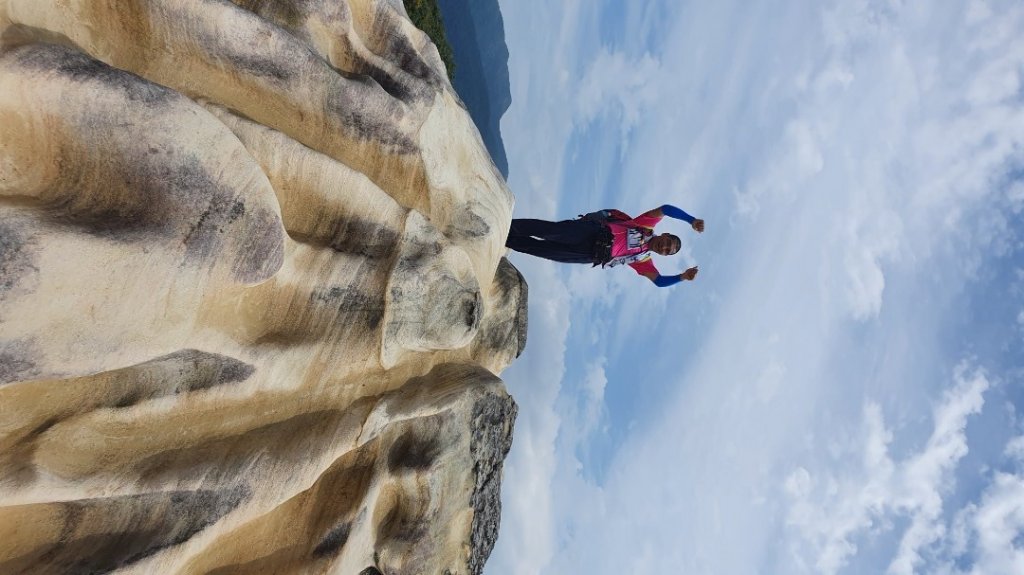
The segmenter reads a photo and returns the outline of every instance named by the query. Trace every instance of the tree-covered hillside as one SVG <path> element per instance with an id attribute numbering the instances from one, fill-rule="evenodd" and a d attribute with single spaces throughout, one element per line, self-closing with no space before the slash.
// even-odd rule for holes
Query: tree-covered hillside
<path id="1" fill-rule="evenodd" d="M 444 25 L 440 11 L 435 0 L 403 0 L 407 12 L 412 22 L 429 36 L 438 49 L 441 58 L 447 69 L 449 80 L 454 79 L 455 65 L 452 50 L 447 40 Z"/>

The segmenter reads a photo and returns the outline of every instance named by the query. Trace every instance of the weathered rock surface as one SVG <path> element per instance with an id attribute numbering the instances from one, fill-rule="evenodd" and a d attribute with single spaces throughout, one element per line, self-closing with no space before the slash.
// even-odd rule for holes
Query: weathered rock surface
<path id="1" fill-rule="evenodd" d="M 0 0 L 0 574 L 21 572 L 479 574 L 497 535 L 501 465 L 508 450 L 516 408 L 497 376 L 525 346 L 525 281 L 502 256 L 513 200 L 450 86 L 433 44 L 408 21 L 398 0 Z"/>

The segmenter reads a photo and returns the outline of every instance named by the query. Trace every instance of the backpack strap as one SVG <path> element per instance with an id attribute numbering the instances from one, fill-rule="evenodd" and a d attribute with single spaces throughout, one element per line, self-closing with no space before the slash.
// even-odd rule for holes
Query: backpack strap
<path id="1" fill-rule="evenodd" d="M 614 260 L 611 255 L 613 240 L 613 236 L 608 226 L 608 222 L 620 222 L 632 220 L 630 216 L 619 210 L 615 209 L 605 209 L 585 214 L 580 214 L 578 218 L 584 220 L 595 222 L 601 224 L 604 229 L 595 242 L 594 251 L 592 258 L 594 267 L 600 265 L 604 267 Z"/>
<path id="2" fill-rule="evenodd" d="M 579 214 L 577 219 L 582 219 L 599 222 L 603 224 L 609 221 L 627 221 L 633 218 L 618 209 L 604 209 L 586 214 Z"/>
<path id="3" fill-rule="evenodd" d="M 629 215 L 619 210 L 615 209 L 602 210 L 608 214 L 607 220 L 616 221 L 627 221 L 632 219 Z"/>

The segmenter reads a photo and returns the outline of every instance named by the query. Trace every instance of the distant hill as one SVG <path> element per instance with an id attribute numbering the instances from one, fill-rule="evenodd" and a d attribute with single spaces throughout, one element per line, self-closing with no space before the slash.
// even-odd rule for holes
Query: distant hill
<path id="1" fill-rule="evenodd" d="M 508 65 L 509 52 L 505 40 L 503 20 L 497 0 L 437 0 L 444 23 L 447 39 L 453 48 L 456 71 L 453 84 L 469 111 L 495 164 L 504 177 L 508 177 L 508 162 L 500 130 L 500 120 L 511 104 L 511 95 Z"/>

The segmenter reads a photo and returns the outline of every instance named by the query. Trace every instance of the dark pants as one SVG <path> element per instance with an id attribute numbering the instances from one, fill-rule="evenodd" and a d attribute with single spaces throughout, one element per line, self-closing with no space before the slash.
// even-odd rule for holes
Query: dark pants
<path id="1" fill-rule="evenodd" d="M 513 219 L 506 246 L 516 251 L 563 263 L 579 263 L 592 264 L 594 260 L 595 243 L 603 230 L 603 226 L 596 222 L 581 219 L 556 222 L 534 219 Z"/>

